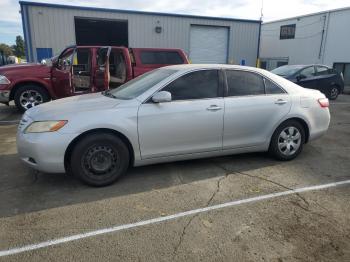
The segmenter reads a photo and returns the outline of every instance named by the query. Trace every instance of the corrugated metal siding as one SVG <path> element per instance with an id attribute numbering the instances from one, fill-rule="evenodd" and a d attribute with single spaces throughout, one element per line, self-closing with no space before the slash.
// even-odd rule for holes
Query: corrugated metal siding
<path id="1" fill-rule="evenodd" d="M 289 64 L 303 64 L 318 63 L 333 66 L 333 62 L 350 62 L 350 54 L 349 50 L 350 42 L 350 35 L 348 25 L 350 25 L 350 9 L 339 10 L 314 14 L 302 17 L 267 23 L 262 25 L 260 57 L 264 58 L 289 57 Z M 281 24 L 282 25 L 294 24 L 296 24 L 296 32 L 295 39 L 281 40 L 279 38 Z M 322 34 L 322 30 L 325 25 L 325 33 L 323 38 L 322 47 L 321 46 Z M 320 54 L 321 47 L 321 55 Z"/>
<path id="2" fill-rule="evenodd" d="M 284 57 L 289 57 L 289 64 L 296 64 L 319 63 L 320 59 L 318 58 L 320 45 L 321 45 L 322 30 L 324 22 L 324 18 L 322 14 L 301 18 L 300 20 L 294 19 L 286 20 L 274 23 L 263 24 L 261 35 L 261 57 L 265 58 Z M 289 24 L 296 24 L 295 39 L 286 39 L 280 40 L 280 26 Z"/>
<path id="3" fill-rule="evenodd" d="M 323 59 L 324 63 L 330 66 L 333 66 L 333 63 L 337 62 L 344 63 L 350 63 L 350 13 L 350 9 L 346 9 L 348 10 L 344 10 L 330 13 L 329 22 L 327 28 L 326 38 L 325 42 L 324 55 Z"/>
<path id="4" fill-rule="evenodd" d="M 89 10 L 82 10 L 28 5 L 28 10 L 30 23 L 33 57 L 36 57 L 35 48 L 52 47 L 54 54 L 58 54 L 64 47 L 75 43 L 75 36 L 74 17 L 100 18 L 122 20 L 128 20 L 129 34 L 129 47 L 149 47 L 180 48 L 189 53 L 189 44 L 190 28 L 191 24 L 198 25 L 226 26 L 230 28 L 229 33 L 229 52 L 228 57 L 229 62 L 238 64 L 244 58 L 247 65 L 254 66 L 256 61 L 258 44 L 259 23 L 235 21 L 215 20 L 196 18 L 167 16 L 110 12 L 105 12 Z M 161 34 L 157 34 L 154 29 L 157 25 L 161 25 L 163 29 Z"/>

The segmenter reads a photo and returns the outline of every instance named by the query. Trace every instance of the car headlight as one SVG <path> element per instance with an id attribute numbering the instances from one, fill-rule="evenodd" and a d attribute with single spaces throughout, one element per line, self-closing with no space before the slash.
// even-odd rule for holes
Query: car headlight
<path id="1" fill-rule="evenodd" d="M 27 133 L 33 133 L 52 132 L 57 131 L 63 127 L 68 121 L 64 120 L 59 120 L 61 121 L 37 121 L 32 123 L 26 128 L 24 132 Z"/>
<path id="2" fill-rule="evenodd" d="M 7 78 L 6 76 L 0 75 L 0 84 L 10 84 L 10 82 Z"/>

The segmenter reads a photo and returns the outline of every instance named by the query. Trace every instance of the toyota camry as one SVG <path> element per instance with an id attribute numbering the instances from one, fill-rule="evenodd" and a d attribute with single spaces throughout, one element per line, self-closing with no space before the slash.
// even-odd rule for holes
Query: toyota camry
<path id="1" fill-rule="evenodd" d="M 17 137 L 17 145 L 20 158 L 30 167 L 46 173 L 71 173 L 89 185 L 100 186 L 111 184 L 128 170 L 129 166 L 138 166 L 165 162 L 243 153 L 267 151 L 278 160 L 292 160 L 300 154 L 305 144 L 323 135 L 327 130 L 330 122 L 329 103 L 325 95 L 316 90 L 305 89 L 279 76 L 257 68 L 227 65 L 177 65 L 154 70 L 130 81 L 116 89 L 112 89 L 104 92 L 65 98 L 40 105 L 27 111 L 20 122 Z"/>

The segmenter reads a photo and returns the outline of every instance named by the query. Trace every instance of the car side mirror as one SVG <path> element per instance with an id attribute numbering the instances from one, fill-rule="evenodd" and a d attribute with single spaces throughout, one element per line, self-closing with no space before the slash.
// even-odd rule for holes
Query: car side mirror
<path id="1" fill-rule="evenodd" d="M 170 92 L 164 91 L 160 91 L 162 92 L 159 92 L 154 95 L 153 95 L 152 100 L 155 104 L 156 103 L 171 102 L 172 101 L 172 97 Z"/>

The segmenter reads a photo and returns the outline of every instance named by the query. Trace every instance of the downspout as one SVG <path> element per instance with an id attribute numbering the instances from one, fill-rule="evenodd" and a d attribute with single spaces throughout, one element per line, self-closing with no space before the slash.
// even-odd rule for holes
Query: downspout
<path id="1" fill-rule="evenodd" d="M 261 35 L 262 19 L 260 19 L 259 29 L 258 38 L 257 56 L 256 67 L 260 68 L 260 49 Z"/>
<path id="2" fill-rule="evenodd" d="M 323 45 L 324 39 L 325 31 L 327 16 L 326 14 L 322 17 L 324 18 L 322 31 L 321 40 L 319 51 L 318 59 L 321 60 L 322 54 Z"/>
<path id="3" fill-rule="evenodd" d="M 30 52 L 29 51 L 28 55 L 30 62 L 34 62 L 34 54 L 32 46 L 31 32 L 30 21 L 29 17 L 28 6 L 25 6 L 24 10 L 25 12 L 25 16 L 27 24 L 28 35 L 27 40 L 28 45 L 27 47 Z"/>
<path id="4" fill-rule="evenodd" d="M 27 62 L 29 62 L 29 50 L 27 34 L 25 25 L 24 16 L 24 10 L 21 2 L 20 4 L 20 11 L 22 22 L 22 26 L 24 39 L 25 45 L 25 54 Z"/>
<path id="5" fill-rule="evenodd" d="M 324 56 L 326 48 L 327 41 L 328 35 L 328 31 L 330 20 L 330 13 L 332 12 L 328 12 L 327 15 L 328 16 L 327 19 L 327 24 L 325 28 L 325 34 L 323 44 L 322 62 L 323 65 L 324 63 Z"/>

